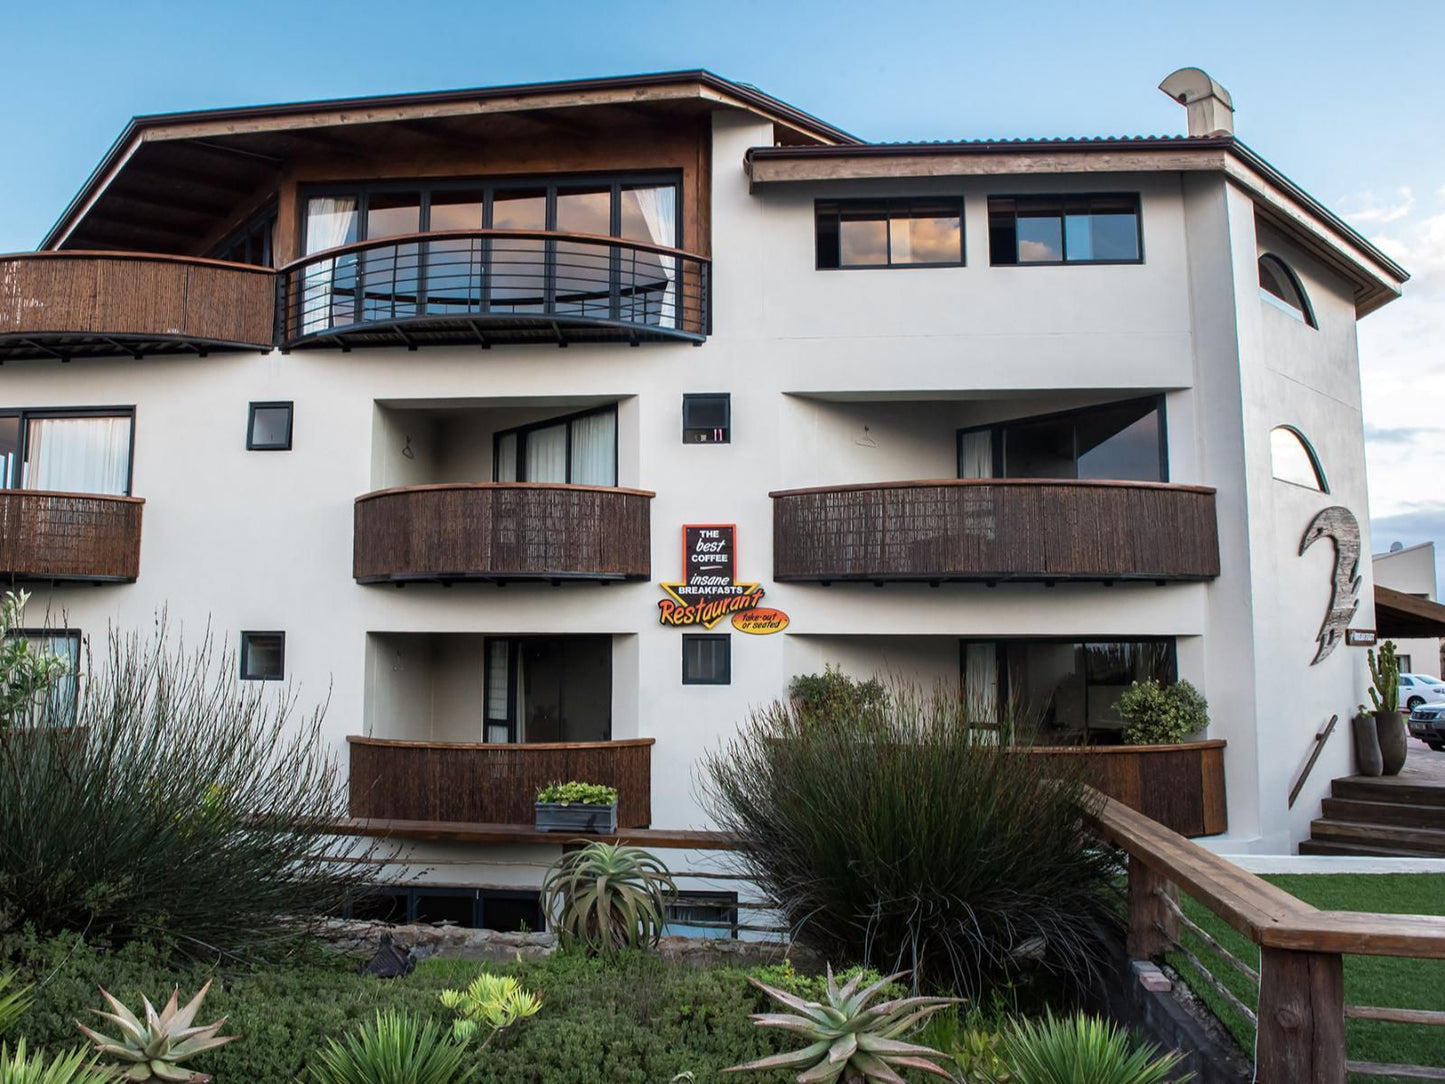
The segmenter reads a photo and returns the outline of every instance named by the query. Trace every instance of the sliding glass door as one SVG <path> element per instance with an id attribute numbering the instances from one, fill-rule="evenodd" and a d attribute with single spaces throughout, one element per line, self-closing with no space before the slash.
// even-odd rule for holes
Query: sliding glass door
<path id="1" fill-rule="evenodd" d="M 491 637 L 487 638 L 484 710 L 486 742 L 587 742 L 611 740 L 611 640 L 609 636 L 562 636 Z"/>

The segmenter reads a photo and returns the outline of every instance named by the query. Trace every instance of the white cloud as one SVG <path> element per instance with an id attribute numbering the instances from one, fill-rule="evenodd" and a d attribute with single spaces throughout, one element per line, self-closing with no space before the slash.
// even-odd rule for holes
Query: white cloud
<path id="1" fill-rule="evenodd" d="M 1359 193 L 1351 202 L 1356 205 L 1341 212 L 1343 216 L 1357 226 L 1379 225 L 1398 221 L 1408 216 L 1414 210 L 1415 200 L 1412 189 L 1403 185 L 1395 195 L 1382 198 L 1372 191 Z"/>

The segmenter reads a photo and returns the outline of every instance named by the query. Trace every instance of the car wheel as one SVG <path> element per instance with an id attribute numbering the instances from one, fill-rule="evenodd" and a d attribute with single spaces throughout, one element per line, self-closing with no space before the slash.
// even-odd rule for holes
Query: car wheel
<path id="1" fill-rule="evenodd" d="M 1414 696 L 1409 698 L 1406 705 L 1408 709 L 1412 711 L 1424 703 L 1423 697 Z"/>

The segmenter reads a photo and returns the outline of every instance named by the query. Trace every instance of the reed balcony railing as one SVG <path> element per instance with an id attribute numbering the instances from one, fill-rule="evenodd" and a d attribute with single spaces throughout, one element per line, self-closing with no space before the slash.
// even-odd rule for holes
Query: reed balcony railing
<path id="1" fill-rule="evenodd" d="M 1140 580 L 1157 582 L 1207 580 L 1220 574 L 1214 490 L 1206 487 L 1143 482 L 1029 479 L 948 479 L 821 487 L 774 492 L 774 580 L 788 582 L 1006 581 Z"/>
<path id="2" fill-rule="evenodd" d="M 655 739 L 647 738 L 600 742 L 513 744 L 424 742 L 350 736 L 350 812 L 351 818 L 429 822 L 532 826 L 536 791 L 550 783 L 576 779 L 617 788 L 619 829 L 645 828 L 651 822 L 650 754 Z"/>
<path id="3" fill-rule="evenodd" d="M 0 580 L 131 582 L 138 578 L 139 569 L 143 499 L 135 497 L 7 489 L 0 489 Z"/>
<path id="4" fill-rule="evenodd" d="M 272 348 L 275 328 L 275 273 L 269 269 L 204 259 L 144 253 L 59 251 L 0 256 L 0 362 L 12 359 L 51 358 L 67 361 L 73 358 L 159 354 Z"/>
<path id="5" fill-rule="evenodd" d="M 393 488 L 364 494 L 355 501 L 353 573 L 358 583 L 488 581 L 643 580 L 650 579 L 650 491 L 548 483 L 452 483 Z"/>
<path id="6" fill-rule="evenodd" d="M 294 262 L 279 272 L 282 315 L 280 338 L 284 348 L 471 343 L 485 348 L 498 343 L 625 341 L 703 341 L 709 332 L 710 264 L 706 258 L 680 250 L 622 239 L 560 232 L 487 229 L 414 234 L 336 247 Z"/>
<path id="7" fill-rule="evenodd" d="M 1116 801 L 1101 797 L 1089 816 L 1094 830 L 1128 854 L 1128 954 L 1134 959 L 1146 959 L 1180 951 L 1222 999 L 1254 1025 L 1258 1037 L 1255 1055 L 1257 1084 L 1344 1084 L 1348 1074 L 1425 1079 L 1445 1079 L 1445 1069 L 1351 1061 L 1347 1055 L 1345 1019 L 1363 1019 L 1445 1027 L 1445 1011 L 1345 1004 L 1342 956 L 1355 955 L 1445 960 L 1445 919 L 1435 915 L 1384 914 L 1319 910 Z M 1189 917 L 1178 903 L 1182 891 L 1259 947 L 1258 961 L 1241 960 Z M 1181 942 L 1181 930 L 1189 930 L 1221 967 L 1236 971 L 1258 988 L 1257 1005 L 1253 1008 L 1211 974 L 1211 968 Z"/>

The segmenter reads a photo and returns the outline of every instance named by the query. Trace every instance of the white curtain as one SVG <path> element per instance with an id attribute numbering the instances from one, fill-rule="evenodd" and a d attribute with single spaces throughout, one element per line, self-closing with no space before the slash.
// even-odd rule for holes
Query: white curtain
<path id="1" fill-rule="evenodd" d="M 355 197 L 311 198 L 307 210 L 306 239 L 306 255 L 337 247 L 355 239 L 357 224 L 357 201 Z M 333 314 L 334 280 L 338 261 L 331 259 L 319 261 L 306 270 L 303 286 L 302 309 L 302 334 L 329 329 L 337 316 L 346 320 L 351 309 L 346 305 L 338 306 L 345 311 Z"/>
<path id="2" fill-rule="evenodd" d="M 609 410 L 602 413 L 585 416 L 572 421 L 571 450 L 571 482 L 578 485 L 613 486 L 617 485 L 616 444 L 616 413 Z"/>
<path id="3" fill-rule="evenodd" d="M 984 721 L 998 722 L 997 653 L 997 644 L 990 642 L 965 644 L 965 694 L 967 704 L 971 712 Z"/>
<path id="4" fill-rule="evenodd" d="M 496 460 L 494 466 L 494 481 L 501 482 L 514 482 L 518 481 L 517 464 L 517 436 L 513 434 L 508 434 L 499 438 L 496 443 Z"/>
<path id="5" fill-rule="evenodd" d="M 526 439 L 526 479 L 530 482 L 545 482 L 562 483 L 567 481 L 566 425 L 559 425 L 528 432 Z"/>
<path id="6" fill-rule="evenodd" d="M 652 244 L 674 249 L 677 243 L 676 192 L 674 185 L 629 189 L 625 194 L 634 197 L 646 224 Z M 664 327 L 676 327 L 678 322 L 676 279 L 677 275 L 677 263 L 675 257 L 657 256 L 660 268 L 667 281 L 657 324 Z"/>
<path id="7" fill-rule="evenodd" d="M 60 492 L 124 495 L 128 489 L 131 427 L 132 419 L 127 416 L 115 417 L 34 418 L 28 423 L 27 450 L 22 488 Z"/>
<path id="8" fill-rule="evenodd" d="M 992 446 L 992 430 L 979 430 L 965 433 L 961 437 L 959 472 L 960 478 L 990 478 L 994 476 Z"/>

